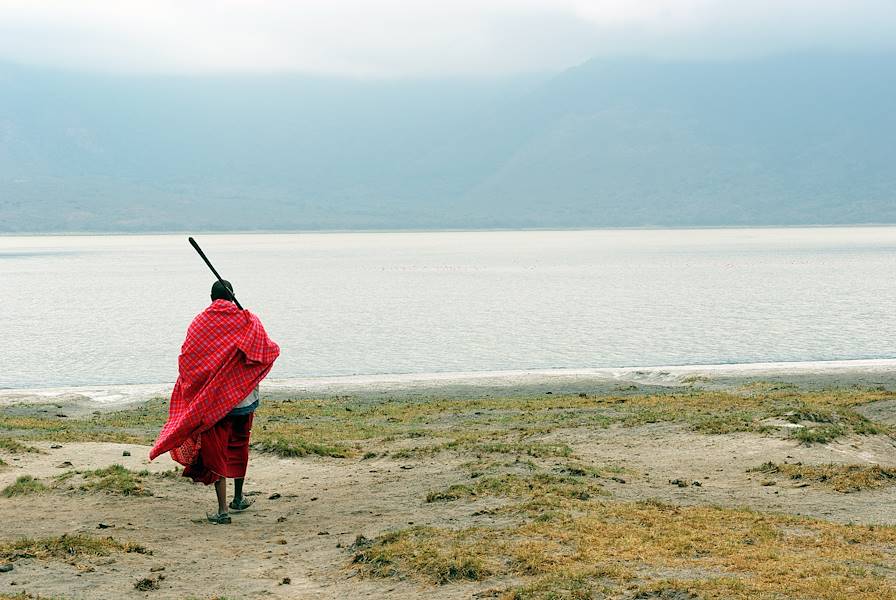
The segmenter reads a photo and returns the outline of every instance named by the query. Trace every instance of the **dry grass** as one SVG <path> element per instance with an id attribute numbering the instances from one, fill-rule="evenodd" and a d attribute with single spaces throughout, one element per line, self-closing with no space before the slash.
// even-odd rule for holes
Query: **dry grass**
<path id="1" fill-rule="evenodd" d="M 882 467 L 878 465 L 849 465 L 835 464 L 805 465 L 801 463 L 786 463 L 780 464 L 769 462 L 751 469 L 747 472 L 783 477 L 787 478 L 793 481 L 817 483 L 839 492 L 848 493 L 887 486 L 896 485 L 896 469 Z"/>
<path id="2" fill-rule="evenodd" d="M 896 582 L 886 575 L 895 567 L 896 528 L 838 525 L 814 520 L 711 507 L 673 507 L 654 502 L 616 503 L 590 501 L 545 522 L 534 518 L 506 528 L 473 527 L 460 530 L 416 527 L 388 534 L 358 546 L 353 561 L 366 575 L 413 577 L 436 585 L 458 579 L 483 579 L 492 575 L 529 578 L 526 584 L 502 591 L 505 598 L 591 597 L 600 590 L 663 585 L 698 594 L 700 598 L 751 599 L 755 598 L 878 599 L 896 595 Z M 669 583 L 663 574 L 671 569 L 691 575 Z M 549 591 L 566 589 L 566 596 L 550 596 Z"/>
<path id="3" fill-rule="evenodd" d="M 495 519 L 494 526 L 480 525 L 458 529 L 421 526 L 390 532 L 373 540 L 361 539 L 354 547 L 352 562 L 366 576 L 409 578 L 436 585 L 465 580 L 517 580 L 522 582 L 493 590 L 495 598 L 525 600 L 612 598 L 798 599 L 876 599 L 896 596 L 896 528 L 841 525 L 812 519 L 709 506 L 676 507 L 657 502 L 608 502 L 599 481 L 621 474 L 621 469 L 566 460 L 560 455 L 536 456 L 519 453 L 516 461 L 501 461 L 489 452 L 479 452 L 476 459 L 462 465 L 470 479 L 428 492 L 427 503 L 472 502 L 489 496 L 501 502 L 484 513 Z M 726 420 L 726 398 L 702 393 L 680 401 L 685 406 L 676 418 L 698 429 L 712 417 L 716 430 L 720 423 L 748 423 L 751 429 L 770 413 L 793 413 L 796 404 L 819 412 L 792 414 L 795 418 L 837 421 L 853 433 L 863 421 L 851 415 L 851 407 L 864 398 L 859 394 L 824 394 L 794 399 L 786 389 L 783 398 L 746 398 L 734 413 L 735 418 Z M 657 398 L 628 398 L 621 404 L 636 403 L 622 415 L 639 423 L 649 413 L 651 419 L 667 410 Z M 844 468 L 842 474 L 851 476 L 851 486 L 883 483 L 890 475 L 872 467 L 858 471 Z M 616 402 L 608 399 L 588 399 L 592 402 Z"/>
<path id="4" fill-rule="evenodd" d="M 122 543 L 111 537 L 97 537 L 86 535 L 63 535 L 57 537 L 37 538 L 24 538 L 11 542 L 0 544 L 0 558 L 9 561 L 24 559 L 51 560 L 52 559 L 70 562 L 86 557 L 108 556 L 113 552 L 152 554 L 144 546 L 132 543 Z"/>
<path id="5" fill-rule="evenodd" d="M 363 401 L 345 397 L 308 401 L 262 402 L 253 431 L 255 449 L 287 457 L 314 455 L 337 459 L 417 460 L 445 453 L 461 456 L 463 479 L 426 495 L 431 510 L 456 513 L 486 507 L 472 528 L 412 527 L 356 542 L 352 555 L 355 569 L 366 576 L 411 578 L 432 584 L 493 579 L 500 582 L 497 597 L 531 600 L 583 599 L 596 597 L 745 599 L 760 598 L 872 599 L 896 597 L 896 532 L 895 528 L 839 525 L 817 520 L 707 506 L 675 507 L 656 502 L 608 502 L 601 480 L 623 473 L 614 466 L 590 464 L 561 441 L 563 430 L 642 426 L 649 423 L 670 423 L 709 435 L 748 432 L 794 437 L 794 442 L 823 443 L 844 435 L 890 434 L 890 428 L 870 422 L 854 409 L 861 404 L 891 397 L 887 392 L 859 389 L 803 392 L 789 386 L 753 385 L 737 393 L 689 389 L 661 394 L 618 393 L 610 396 L 548 396 L 426 401 L 406 400 Z M 82 419 L 27 415 L 0 408 L 0 434 L 25 439 L 116 441 L 152 440 L 166 416 L 164 401 L 141 408 Z M 44 487 L 126 495 L 148 495 L 149 474 L 115 466 L 95 471 L 66 473 Z M 886 469 L 800 465 L 799 477 L 845 491 L 889 484 L 894 473 Z M 794 434 L 764 424 L 773 417 L 802 425 Z M 764 465 L 769 476 L 792 477 L 791 465 Z"/>
<path id="6" fill-rule="evenodd" d="M 473 484 L 455 484 L 444 490 L 428 492 L 426 499 L 428 503 L 489 496 L 518 497 L 525 495 L 532 496 L 544 502 L 553 497 L 586 500 L 595 495 L 602 495 L 604 490 L 597 484 L 575 476 L 560 476 L 547 473 L 538 473 L 526 475 L 520 475 L 513 473 L 508 473 L 497 476 L 476 478 Z"/>

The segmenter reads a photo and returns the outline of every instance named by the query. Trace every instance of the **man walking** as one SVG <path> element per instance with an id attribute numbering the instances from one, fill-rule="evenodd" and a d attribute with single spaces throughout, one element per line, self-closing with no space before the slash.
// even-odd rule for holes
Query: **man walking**
<path id="1" fill-rule="evenodd" d="M 217 512 L 207 517 L 212 523 L 222 524 L 231 523 L 226 500 L 226 478 L 234 478 L 234 497 L 229 507 L 238 512 L 250 506 L 242 492 L 248 459 L 249 441 L 254 412 L 258 405 L 258 384 L 268 374 L 280 352 L 279 346 L 269 338 L 257 316 L 246 310 L 240 310 L 234 302 L 233 288 L 229 282 L 221 280 L 214 283 L 211 292 L 212 304 L 195 318 L 188 329 L 179 358 L 179 375 L 171 397 L 168 419 L 150 453 L 150 460 L 168 451 L 173 459 L 185 467 L 183 475 L 206 485 L 214 483 L 218 502 Z"/>

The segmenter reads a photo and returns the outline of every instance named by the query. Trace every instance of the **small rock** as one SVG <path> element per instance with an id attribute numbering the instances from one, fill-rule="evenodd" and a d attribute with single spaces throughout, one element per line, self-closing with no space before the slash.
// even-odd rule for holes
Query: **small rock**
<path id="1" fill-rule="evenodd" d="M 157 572 L 165 570 L 165 566 L 155 566 L 150 569 L 150 572 Z"/>
<path id="2" fill-rule="evenodd" d="M 58 413 L 57 412 L 56 417 L 63 418 L 68 418 L 68 415 L 62 413 Z"/>
<path id="3" fill-rule="evenodd" d="M 309 501 L 315 501 L 319 499 L 317 497 L 313 497 L 309 499 L 311 500 Z"/>
<path id="4" fill-rule="evenodd" d="M 49 447 L 52 449 L 58 449 L 62 448 L 62 445 L 58 444 L 54 444 Z"/>
<path id="5" fill-rule="evenodd" d="M 580 393 L 579 392 L 578 397 L 583 398 L 587 398 L 587 394 L 585 393 Z"/>
<path id="6" fill-rule="evenodd" d="M 73 464 L 69 461 L 64 461 L 56 466 L 58 467 L 56 468 L 68 468 L 73 466 Z"/>
<path id="7" fill-rule="evenodd" d="M 281 585 L 287 585 L 291 584 L 291 578 L 287 577 L 284 577 L 281 582 Z"/>
<path id="8" fill-rule="evenodd" d="M 134 588 L 140 591 L 148 591 L 157 590 L 159 587 L 158 583 L 156 580 L 149 578 L 144 578 L 134 583 Z"/>
<path id="9" fill-rule="evenodd" d="M 329 535 L 329 532 L 325 531 L 321 531 L 316 534 L 319 536 L 324 536 Z"/>
<path id="10" fill-rule="evenodd" d="M 284 539 L 279 539 L 274 542 L 280 545 L 286 545 L 287 543 L 288 542 Z"/>
<path id="11" fill-rule="evenodd" d="M 131 452 L 126 450 L 122 452 L 122 456 L 124 457 L 128 457 L 131 456 Z"/>
<path id="12" fill-rule="evenodd" d="M 615 477 L 615 476 L 610 478 L 611 480 L 621 484 L 626 484 L 626 480 L 623 479 L 619 477 Z"/>
<path id="13" fill-rule="evenodd" d="M 114 527 L 114 525 L 110 525 L 105 523 L 99 523 L 97 527 L 97 529 L 106 529 Z"/>
<path id="14" fill-rule="evenodd" d="M 694 487 L 702 487 L 702 485 L 700 481 L 694 481 L 690 484 Z"/>
<path id="15" fill-rule="evenodd" d="M 9 572 L 13 570 L 13 565 L 11 564 L 5 563 L 7 564 L 0 564 L 0 573 L 4 573 Z"/>
<path id="16" fill-rule="evenodd" d="M 277 522 L 280 523 L 284 522 L 288 519 L 284 516 L 280 516 L 282 517 L 278 517 Z"/>
<path id="17" fill-rule="evenodd" d="M 683 488 L 688 487 L 688 485 L 687 481 L 680 479 L 671 479 L 670 481 L 669 479 L 669 484 L 679 486 L 677 487 Z"/>
<path id="18" fill-rule="evenodd" d="M 267 498 L 270 500 L 275 500 L 281 498 L 281 494 L 277 493 L 273 493 Z"/>

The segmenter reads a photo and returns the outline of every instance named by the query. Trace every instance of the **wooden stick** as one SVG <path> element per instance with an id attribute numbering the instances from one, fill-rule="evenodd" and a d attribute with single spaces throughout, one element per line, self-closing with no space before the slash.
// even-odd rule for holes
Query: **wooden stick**
<path id="1" fill-rule="evenodd" d="M 201 257 L 221 284 L 227 290 L 231 297 L 231 299 L 237 306 L 240 310 L 244 310 L 236 298 L 232 290 L 229 289 L 223 282 L 223 280 L 193 237 L 188 237 L 189 242 Z"/>

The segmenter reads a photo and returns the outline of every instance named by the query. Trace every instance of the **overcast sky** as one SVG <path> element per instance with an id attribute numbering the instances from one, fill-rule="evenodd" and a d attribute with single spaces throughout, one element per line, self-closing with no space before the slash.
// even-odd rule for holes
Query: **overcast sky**
<path id="1" fill-rule="evenodd" d="M 875 51 L 896 47 L 896 0 L 449 0 L 438 2 L 427 0 L 0 0 L 0 61 L 56 67 L 125 72 L 302 72 L 366 78 L 470 76 L 489 76 L 564 69 L 595 56 L 632 56 L 720 58 L 753 56 L 808 49 Z"/>

